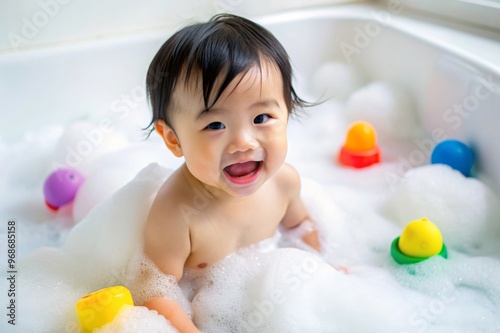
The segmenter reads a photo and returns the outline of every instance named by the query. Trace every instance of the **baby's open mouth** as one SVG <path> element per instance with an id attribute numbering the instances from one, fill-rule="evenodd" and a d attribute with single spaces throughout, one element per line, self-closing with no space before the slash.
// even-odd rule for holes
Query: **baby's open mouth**
<path id="1" fill-rule="evenodd" d="M 247 161 L 249 162 L 230 164 L 232 165 L 227 166 L 224 170 L 230 177 L 237 178 L 242 178 L 249 177 L 256 173 L 258 170 L 259 172 L 262 162 L 263 161 Z"/>

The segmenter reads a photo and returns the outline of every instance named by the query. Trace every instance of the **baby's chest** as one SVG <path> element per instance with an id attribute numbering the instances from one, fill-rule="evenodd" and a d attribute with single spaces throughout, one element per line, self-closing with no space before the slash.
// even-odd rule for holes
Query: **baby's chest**
<path id="1" fill-rule="evenodd" d="M 190 227 L 192 251 L 188 265 L 192 267 L 203 266 L 205 263 L 209 265 L 214 263 L 240 248 L 246 247 L 273 236 L 286 211 L 286 204 L 276 204 L 274 205 L 264 205 L 250 209 L 243 209 L 236 207 L 230 211 L 220 210 L 212 214 L 208 211 L 195 222 Z"/>
<path id="2" fill-rule="evenodd" d="M 271 205 L 265 202 L 265 204 L 253 206 L 248 209 L 240 207 L 236 207 L 227 210 L 221 209 L 213 212 L 209 212 L 198 221 L 193 227 L 193 232 L 198 233 L 202 239 L 224 239 L 230 244 L 232 240 L 237 244 L 249 245 L 271 236 L 275 233 L 276 229 L 286 213 L 286 205 L 282 204 Z"/>

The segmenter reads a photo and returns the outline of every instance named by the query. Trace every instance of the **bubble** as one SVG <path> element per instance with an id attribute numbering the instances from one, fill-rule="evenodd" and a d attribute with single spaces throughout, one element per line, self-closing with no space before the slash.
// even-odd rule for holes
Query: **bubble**
<path id="1" fill-rule="evenodd" d="M 381 140 L 385 140 L 397 138 L 406 138 L 416 136 L 420 133 L 416 114 L 411 96 L 404 90 L 391 84 L 384 82 L 373 82 L 353 92 L 347 101 L 345 107 L 346 117 L 350 122 L 359 121 L 365 121 L 371 124 L 375 129 Z"/>
<path id="2" fill-rule="evenodd" d="M 300 145 L 294 164 L 303 176 L 301 193 L 310 217 L 317 223 L 324 252 L 318 254 L 310 251 L 300 239 L 283 234 L 230 254 L 218 263 L 204 271 L 186 269 L 183 279 L 177 283 L 173 277 L 163 274 L 142 252 L 142 229 L 154 196 L 171 171 L 156 165 L 142 169 L 151 161 L 161 160 L 162 164 L 176 169 L 182 161 L 169 158 L 161 138 L 154 136 L 147 144 L 125 142 L 126 147 L 111 149 L 95 157 L 91 153 L 81 165 L 88 179 L 94 178 L 90 199 L 99 199 L 81 211 L 78 225 L 64 224 L 66 216 L 49 214 L 43 205 L 42 185 L 54 159 L 51 153 L 63 131 L 59 129 L 45 139 L 45 131 L 30 134 L 29 138 L 12 146 L 1 145 L 0 158 L 5 170 L 2 180 L 2 213 L 19 219 L 19 330 L 25 332 L 75 332 L 80 330 L 74 304 L 84 295 L 111 285 L 123 284 L 131 290 L 136 306 L 125 309 L 110 326 L 101 328 L 105 332 L 169 332 L 171 327 L 166 319 L 141 305 L 146 299 L 158 295 L 176 299 L 193 318 L 196 325 L 205 332 L 345 332 L 492 331 L 500 326 L 500 319 L 498 199 L 481 180 L 464 177 L 445 166 L 428 166 L 414 169 L 403 177 L 393 193 L 385 193 L 378 180 L 391 166 L 382 162 L 373 173 L 352 173 L 334 167 L 329 157 L 342 142 L 344 133 L 342 127 L 358 116 L 374 119 L 379 135 L 399 146 L 400 138 L 420 130 L 412 115 L 410 99 L 398 100 L 398 88 L 378 82 L 360 89 L 351 96 L 345 109 L 341 101 L 326 103 L 294 125 L 293 140 Z M 408 222 L 426 215 L 440 228 L 449 252 L 448 260 L 436 256 L 417 265 L 397 265 L 390 256 L 390 244 Z M 88 131 L 82 138 L 92 144 L 101 142 L 99 134 L 86 127 Z M 413 165 L 422 160 L 420 155 L 407 154 Z M 81 153 L 90 151 L 88 143 L 81 143 Z M 337 270 L 332 266 L 346 266 L 349 274 Z M 2 320 L 0 331 L 7 332 L 10 327 Z M 122 133 L 126 138 L 137 136 L 137 132 Z M 7 239 L 6 231 L 2 229 L 0 243 Z M 5 290 L 6 278 L 0 280 L 0 290 Z"/>
<path id="3" fill-rule="evenodd" d="M 128 142 L 126 138 L 122 135 L 113 131 L 112 127 L 104 126 L 88 122 L 81 121 L 73 124 L 67 127 L 60 137 L 54 150 L 53 159 L 54 166 L 65 166 L 83 170 L 91 164 L 98 157 L 110 152 L 119 150 L 127 146 Z"/>
<path id="4" fill-rule="evenodd" d="M 312 80 L 312 88 L 317 96 L 321 96 L 321 99 L 340 98 L 345 98 L 353 91 L 359 88 L 364 82 L 364 78 L 362 73 L 355 65 L 332 61 L 321 64 L 314 74 Z"/>
<path id="5" fill-rule="evenodd" d="M 447 166 L 436 164 L 415 168 L 406 174 L 386 203 L 385 209 L 390 216 L 402 226 L 413 220 L 428 217 L 441 231 L 445 244 L 450 248 L 472 254 L 488 254 L 495 250 L 495 247 L 491 248 L 499 235 L 499 225 L 491 222 L 499 220 L 500 213 L 498 200 L 494 193 L 483 183 L 477 179 L 465 177 L 460 173 Z"/>
<path id="6" fill-rule="evenodd" d="M 115 318 L 114 321 L 98 329 L 94 330 L 95 333 L 146 333 L 151 332 L 174 333 L 178 332 L 165 317 L 159 315 L 154 311 L 149 311 L 147 308 L 139 306 L 125 306 Z"/>

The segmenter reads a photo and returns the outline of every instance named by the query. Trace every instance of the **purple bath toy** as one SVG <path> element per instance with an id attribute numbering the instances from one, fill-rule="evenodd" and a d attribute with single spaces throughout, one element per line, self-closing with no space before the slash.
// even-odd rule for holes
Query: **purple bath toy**
<path id="1" fill-rule="evenodd" d="M 43 190 L 46 204 L 49 208 L 55 211 L 61 207 L 71 202 L 74 198 L 79 188 L 85 179 L 82 174 L 76 170 L 71 168 L 61 168 L 51 173 L 45 181 Z"/>

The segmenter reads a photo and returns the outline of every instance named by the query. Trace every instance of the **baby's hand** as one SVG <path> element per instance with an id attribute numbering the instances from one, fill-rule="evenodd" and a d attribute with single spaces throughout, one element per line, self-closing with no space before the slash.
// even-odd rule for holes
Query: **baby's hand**
<path id="1" fill-rule="evenodd" d="M 331 266 L 335 269 L 340 272 L 342 272 L 347 275 L 348 273 L 349 275 L 349 270 L 348 268 L 343 266 L 339 266 L 331 264 Z"/>
<path id="2" fill-rule="evenodd" d="M 310 219 L 306 217 L 301 223 L 294 227 L 286 230 L 287 234 L 295 238 L 301 239 L 307 245 L 319 253 L 321 250 L 321 244 L 319 240 L 318 231 L 314 222 Z"/>
<path id="3" fill-rule="evenodd" d="M 318 253 L 321 252 L 321 245 L 319 240 L 318 233 L 317 229 L 315 229 L 311 231 L 302 236 L 302 240 L 308 245 L 318 252 Z"/>

